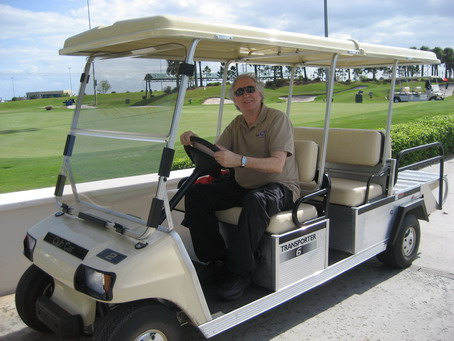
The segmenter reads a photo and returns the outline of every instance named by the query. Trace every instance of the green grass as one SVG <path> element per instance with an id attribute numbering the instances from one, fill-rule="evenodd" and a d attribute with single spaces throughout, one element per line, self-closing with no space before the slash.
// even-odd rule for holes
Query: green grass
<path id="1" fill-rule="evenodd" d="M 58 172 L 61 166 L 63 149 L 72 118 L 72 111 L 64 106 L 62 98 L 34 100 L 0 103 L 0 193 L 54 186 Z M 388 104 L 385 98 L 388 92 L 389 86 L 378 82 L 336 84 L 330 127 L 363 128 L 378 129 L 386 126 Z M 203 137 L 213 141 L 215 133 L 218 110 L 218 105 L 201 105 L 206 98 L 219 96 L 221 87 L 208 87 L 188 90 L 179 129 L 180 133 L 186 130 L 192 130 Z M 400 103 L 394 105 L 393 124 L 401 123 L 424 117 L 447 114 L 454 114 L 453 96 L 443 101 Z M 144 92 L 136 93 L 98 94 L 98 108 L 118 108 L 118 115 L 131 105 L 145 104 L 159 105 L 174 98 L 175 94 L 166 96 L 161 92 L 154 92 L 155 99 L 143 101 Z M 321 95 L 313 102 L 293 103 L 291 116 L 294 126 L 302 125 L 322 127 L 325 109 L 325 97 Z M 278 98 L 287 95 L 287 86 L 272 90 L 266 88 L 265 97 L 267 105 L 286 111 L 287 101 Z M 313 83 L 306 85 L 297 85 L 294 89 L 294 95 L 323 94 L 325 87 L 324 83 Z M 225 105 L 223 127 L 239 113 L 232 104 Z M 365 86 L 364 91 L 363 103 L 355 103 L 355 96 L 358 91 L 357 86 Z M 177 139 L 175 159 L 186 156 Z M 94 104 L 93 96 L 86 96 L 83 103 Z M 130 166 L 138 163 L 137 157 L 132 157 L 128 162 Z M 368 92 L 373 92 L 373 97 L 369 99 Z M 52 110 L 45 110 L 46 106 L 52 106 Z M 137 129 L 149 129 L 138 125 Z"/>

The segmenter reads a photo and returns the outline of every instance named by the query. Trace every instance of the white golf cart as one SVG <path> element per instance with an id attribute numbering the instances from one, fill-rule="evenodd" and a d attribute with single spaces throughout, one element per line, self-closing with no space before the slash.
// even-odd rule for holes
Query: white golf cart
<path id="1" fill-rule="evenodd" d="M 404 84 L 404 86 L 401 86 L 399 90 L 394 93 L 394 102 L 404 102 L 421 101 L 444 100 L 444 94 L 441 90 L 438 81 L 439 77 L 435 77 L 431 76 L 422 78 L 422 81 L 424 81 L 424 87 L 419 85 L 415 86 L 412 86 L 412 82 L 407 79 L 398 79 L 399 84 Z"/>
<path id="2" fill-rule="evenodd" d="M 24 254 L 33 263 L 17 284 L 16 307 L 21 318 L 31 328 L 65 337 L 92 335 L 95 340 L 182 340 L 180 324 L 187 323 L 194 325 L 208 338 L 235 326 L 319 285 L 377 255 L 384 263 L 403 268 L 408 267 L 417 256 L 420 239 L 419 219 L 427 220 L 429 214 L 443 204 L 443 148 L 438 142 L 402 152 L 397 160 L 391 158 L 390 134 L 393 100 L 389 100 L 389 114 L 385 130 L 329 129 L 335 71 L 329 73 L 323 128 L 295 127 L 295 144 L 301 184 L 301 196 L 292 210 L 274 216 L 261 243 L 253 284 L 240 299 L 230 302 L 219 301 L 212 286 L 201 286 L 196 271 L 199 263 L 194 255 L 187 229 L 179 225 L 184 207 L 182 197 L 194 180 L 207 174 L 219 174 L 219 167 L 209 155 L 210 144 L 201 140 L 186 149 L 195 164 L 194 171 L 171 172 L 175 142 L 179 134 L 179 123 L 198 114 L 191 106 L 183 106 L 188 83 L 196 61 L 226 62 L 216 132 L 200 136 L 212 138 L 220 133 L 229 109 L 224 110 L 224 99 L 227 88 L 227 70 L 232 63 L 318 67 L 330 69 L 392 65 L 394 70 L 390 91 L 394 92 L 396 69 L 398 65 L 431 64 L 439 62 L 431 52 L 397 48 L 248 27 L 210 24 L 170 17 L 159 16 L 118 22 L 109 27 L 99 27 L 67 39 L 60 54 L 87 57 L 73 119 L 63 153 L 63 161 L 55 191 L 58 212 L 30 228 L 24 241 Z M 135 106 L 123 105 L 116 109 L 87 106 L 84 97 L 92 63 L 96 60 L 96 77 L 113 75 L 107 68 L 119 72 L 125 84 L 137 70 L 142 77 L 160 61 L 180 60 L 178 95 L 169 94 L 148 105 Z M 439 162 L 441 171 L 437 174 L 411 170 L 411 166 L 399 167 L 400 158 L 419 149 L 435 149 L 436 155 L 415 165 Z M 216 213 L 228 244 L 229 234 L 234 233 L 240 207 Z M 187 179 L 178 186 L 179 178 L 188 175 Z M 292 102 L 288 101 L 287 112 L 290 116 Z M 208 127 L 193 127 L 199 133 Z M 289 98 L 294 90 L 291 84 Z"/>

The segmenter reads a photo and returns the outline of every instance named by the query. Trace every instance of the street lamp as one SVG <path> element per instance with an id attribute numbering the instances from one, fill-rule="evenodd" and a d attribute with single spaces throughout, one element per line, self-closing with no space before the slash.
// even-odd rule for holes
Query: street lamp
<path id="1" fill-rule="evenodd" d="M 72 80 L 71 77 L 71 67 L 68 67 L 69 73 L 70 88 L 71 90 L 71 97 L 73 94 Z"/>
<path id="2" fill-rule="evenodd" d="M 97 95 L 96 88 L 97 84 L 95 74 L 95 68 L 94 61 L 92 62 L 93 78 L 93 82 L 94 100 L 94 106 L 98 105 L 97 104 Z M 91 29 L 91 25 L 90 10 L 89 0 L 87 0 L 88 21 L 89 25 L 89 29 Z"/>
<path id="3" fill-rule="evenodd" d="M 13 94 L 13 98 L 16 97 L 15 94 L 14 79 L 15 78 L 11 77 L 12 84 Z"/>
<path id="4" fill-rule="evenodd" d="M 325 37 L 328 37 L 328 6 L 327 1 L 329 0 L 324 0 L 324 25 Z"/>

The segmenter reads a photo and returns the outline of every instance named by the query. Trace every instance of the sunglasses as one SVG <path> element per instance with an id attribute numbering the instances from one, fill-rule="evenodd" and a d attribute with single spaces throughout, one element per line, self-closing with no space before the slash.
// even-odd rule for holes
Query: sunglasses
<path id="1" fill-rule="evenodd" d="M 254 86 L 245 86 L 247 87 L 239 88 L 233 92 L 236 97 L 238 97 L 242 96 L 245 92 L 249 94 L 251 94 L 255 92 L 256 91 L 256 87 Z"/>

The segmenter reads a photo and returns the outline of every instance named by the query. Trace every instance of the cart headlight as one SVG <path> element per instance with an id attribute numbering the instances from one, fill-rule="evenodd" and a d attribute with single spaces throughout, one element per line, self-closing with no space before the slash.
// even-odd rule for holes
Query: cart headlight
<path id="1" fill-rule="evenodd" d="M 88 295 L 96 298 L 109 301 L 113 298 L 112 291 L 116 276 L 115 273 L 109 273 L 100 271 L 89 267 L 84 265 L 80 265 L 76 271 L 74 281 L 75 289 Z"/>
<path id="2" fill-rule="evenodd" d="M 33 252 L 36 245 L 36 239 L 31 236 L 32 235 L 27 234 L 25 238 L 23 243 L 24 245 L 24 255 L 31 261 L 33 261 Z"/>

